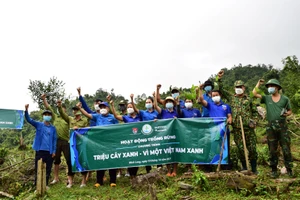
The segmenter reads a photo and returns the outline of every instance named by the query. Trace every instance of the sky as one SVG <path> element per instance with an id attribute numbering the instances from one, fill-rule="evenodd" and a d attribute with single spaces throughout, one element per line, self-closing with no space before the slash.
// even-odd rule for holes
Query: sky
<path id="1" fill-rule="evenodd" d="M 28 88 L 30 80 L 40 80 L 47 83 L 51 77 L 56 77 L 64 82 L 66 94 L 75 98 L 77 94 L 76 87 L 81 87 L 82 94 L 94 95 L 97 89 L 102 88 L 110 91 L 113 87 L 116 94 L 120 94 L 128 98 L 131 93 L 136 95 L 144 93 L 150 96 L 158 84 L 162 85 L 161 91 L 167 91 L 170 85 L 181 87 L 190 87 L 203 82 L 222 68 L 230 68 L 240 63 L 244 65 L 271 64 L 278 68 L 282 67 L 281 60 L 290 55 L 300 56 L 300 23 L 299 0 L 216 0 L 206 1 L 202 0 L 192 1 L 161 0 L 145 1 L 141 0 L 91 1 L 29 1 L 14 1 L 0 1 L 0 66 L 1 72 L 0 85 L 1 91 L 0 108 L 24 110 L 24 105 L 30 103 L 29 110 L 37 110 L 37 104 L 33 103 Z"/>

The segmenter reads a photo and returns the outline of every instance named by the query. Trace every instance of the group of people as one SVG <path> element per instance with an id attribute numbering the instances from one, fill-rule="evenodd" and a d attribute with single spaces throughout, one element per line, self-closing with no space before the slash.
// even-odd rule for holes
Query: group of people
<path id="1" fill-rule="evenodd" d="M 106 102 L 99 99 L 95 100 L 93 110 L 89 108 L 81 94 L 81 88 L 77 88 L 80 103 L 79 101 L 73 108 L 73 116 L 66 115 L 66 107 L 59 99 L 56 106 L 59 114 L 55 114 L 54 110 L 47 102 L 46 95 L 41 95 L 46 109 L 43 113 L 43 122 L 39 122 L 31 119 L 28 113 L 28 104 L 25 105 L 25 117 L 28 122 L 36 128 L 36 133 L 33 144 L 33 148 L 36 152 L 35 165 L 41 157 L 46 164 L 46 182 L 48 186 L 53 160 L 54 162 L 54 178 L 51 184 L 56 184 L 59 180 L 59 165 L 61 162 L 61 154 L 63 153 L 68 167 L 68 188 L 72 188 L 74 174 L 72 171 L 69 142 L 69 128 L 75 129 L 92 126 L 102 126 L 114 124 L 121 122 L 128 123 L 163 119 L 176 118 L 213 117 L 227 117 L 227 125 L 232 125 L 232 132 L 227 134 L 227 141 L 230 142 L 230 135 L 233 134 L 234 141 L 238 149 L 238 154 L 242 165 L 242 169 L 248 169 L 244 152 L 244 148 L 247 148 L 252 172 L 257 174 L 257 155 L 256 146 L 255 121 L 258 115 L 256 105 L 251 97 L 245 93 L 246 90 L 244 82 L 240 80 L 235 81 L 234 85 L 235 93 L 231 94 L 222 88 L 222 78 L 224 73 L 221 69 L 215 80 L 220 90 L 214 90 L 215 84 L 209 80 L 197 87 L 197 95 L 196 99 L 180 99 L 180 90 L 176 87 L 171 88 L 171 95 L 161 100 L 160 93 L 161 84 L 157 85 L 152 97 L 147 98 L 145 102 L 145 110 L 138 110 L 133 100 L 134 94 L 129 95 L 131 102 L 126 104 L 124 101 L 119 103 L 119 109 L 122 113 L 117 113 L 114 105 L 114 101 L 109 95 Z M 268 89 L 268 95 L 262 95 L 259 88 L 264 82 L 260 79 L 253 91 L 255 98 L 261 98 L 261 103 L 266 103 L 267 117 L 268 122 L 267 129 L 267 137 L 270 154 L 271 177 L 278 177 L 277 167 L 278 163 L 278 143 L 281 145 L 284 157 L 284 163 L 287 169 L 288 175 L 293 176 L 292 167 L 292 158 L 290 148 L 290 137 L 287 131 L 286 117 L 292 114 L 289 99 L 280 92 L 281 88 L 280 83 L 275 79 L 271 79 L 265 85 Z M 98 170 L 96 173 L 96 179 L 95 188 L 103 185 L 105 170 Z M 110 187 L 115 187 L 117 178 L 117 169 L 109 169 L 110 183 Z M 177 164 L 167 165 L 168 172 L 166 176 L 173 177 L 177 175 Z M 128 171 L 132 180 L 135 180 L 138 171 L 138 167 L 130 167 Z M 82 176 L 80 187 L 85 187 L 89 176 L 88 172 L 81 172 Z M 202 111 L 193 107 L 195 103 L 203 104 Z M 245 137 L 246 147 L 243 144 L 242 131 Z M 151 166 L 146 166 L 147 173 L 151 171 Z M 225 104 L 222 97 L 226 97 L 228 104 Z M 227 167 L 230 169 L 230 156 Z M 230 155 L 229 148 L 228 155 Z"/>

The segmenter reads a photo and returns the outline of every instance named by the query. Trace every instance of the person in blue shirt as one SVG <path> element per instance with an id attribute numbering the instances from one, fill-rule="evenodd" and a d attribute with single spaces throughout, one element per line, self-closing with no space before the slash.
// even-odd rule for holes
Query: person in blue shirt
<path id="1" fill-rule="evenodd" d="M 213 81 L 207 80 L 204 84 L 199 87 L 203 88 L 205 91 L 206 92 L 202 95 L 204 100 L 208 102 L 213 103 L 212 98 L 212 91 L 214 88 L 214 86 L 212 82 Z M 202 117 L 209 117 L 209 113 L 208 109 L 204 106 L 202 108 Z M 199 97 L 198 99 L 198 103 L 201 103 Z"/>
<path id="2" fill-rule="evenodd" d="M 127 104 L 127 109 L 126 109 L 128 114 L 126 115 L 118 115 L 116 112 L 114 105 L 114 101 L 112 100 L 111 99 L 110 104 L 112 109 L 111 109 L 113 114 L 116 119 L 120 121 L 124 121 L 124 123 L 128 123 L 139 122 L 141 121 L 140 116 L 134 111 L 133 106 L 134 104 L 132 100 L 132 102 Z M 129 167 L 128 170 L 130 177 L 132 185 L 133 186 L 137 185 L 136 184 L 136 176 L 138 171 L 138 167 Z"/>
<path id="3" fill-rule="evenodd" d="M 171 88 L 171 95 L 173 99 L 175 99 L 179 98 L 180 92 L 179 93 L 179 88 L 174 86 L 174 87 Z M 158 84 L 157 86 L 158 90 L 157 95 L 157 102 L 163 105 L 165 104 L 163 99 L 161 99 L 159 91 L 161 87 L 161 84 Z M 181 109 L 184 109 L 185 108 L 185 104 L 184 100 L 179 99 L 179 104 Z"/>
<path id="4" fill-rule="evenodd" d="M 180 117 L 183 118 L 192 118 L 201 117 L 201 114 L 199 109 L 193 108 L 193 100 L 191 99 L 186 98 L 185 101 L 185 108 L 181 110 L 182 109 L 178 108 L 178 112 Z M 189 172 L 193 171 L 191 169 L 191 164 L 187 164 L 188 172 Z"/>
<path id="5" fill-rule="evenodd" d="M 53 161 L 53 159 L 55 156 L 56 149 L 57 135 L 56 129 L 50 122 L 52 118 L 52 112 L 48 110 L 46 110 L 42 113 L 43 117 L 43 122 L 39 122 L 34 120 L 30 118 L 28 111 L 29 104 L 25 104 L 25 117 L 28 123 L 35 127 L 36 131 L 34 141 L 32 146 L 35 151 L 36 151 L 35 156 L 35 184 L 36 186 L 37 170 L 37 166 L 38 160 L 42 159 L 42 161 L 46 163 L 46 185 L 48 185 L 52 167 Z"/>
<path id="6" fill-rule="evenodd" d="M 145 102 L 145 104 L 146 110 L 140 110 L 136 108 L 135 104 L 133 104 L 133 107 L 134 111 L 140 115 L 141 121 L 148 121 L 155 120 L 159 119 L 159 115 L 157 111 L 154 108 L 154 102 L 153 98 L 149 97 L 148 97 Z M 148 174 L 151 171 L 152 167 L 150 166 L 146 166 L 146 170 Z M 130 96 L 131 98 L 132 103 L 134 95 L 132 94 Z M 154 97 L 154 94 L 153 95 Z"/>
<path id="7" fill-rule="evenodd" d="M 155 95 L 154 99 L 154 107 L 161 116 L 161 119 L 164 119 L 177 118 L 179 117 L 178 113 L 174 108 L 175 106 L 179 106 L 179 101 L 177 96 L 176 102 L 173 97 L 169 96 L 164 100 L 164 107 L 167 109 L 161 109 L 157 104 L 157 95 Z M 167 167 L 168 171 L 167 176 L 172 177 L 178 176 L 177 175 L 177 169 L 178 163 L 173 163 L 173 172 L 171 169 L 171 165 L 167 163 Z M 159 84 L 157 87 L 156 94 L 160 93 L 159 92 Z"/>
<path id="8" fill-rule="evenodd" d="M 199 89 L 200 101 L 203 106 L 207 108 L 209 112 L 209 116 L 212 117 L 226 117 L 227 119 L 227 124 L 231 124 L 232 122 L 232 118 L 231 109 L 229 105 L 222 102 L 221 99 L 221 95 L 220 91 L 216 90 L 213 90 L 212 93 L 212 99 L 213 103 L 209 102 L 203 99 L 202 90 L 201 85 Z M 231 167 L 230 154 L 230 146 L 229 141 L 230 143 L 230 136 L 229 131 L 227 128 L 227 133 L 229 133 L 225 136 L 227 137 L 228 157 L 228 165 L 223 169 L 230 169 Z M 222 138 L 219 136 L 211 136 L 214 137 L 212 144 L 212 151 L 217 148 L 214 147 L 214 144 L 220 142 Z"/>
<path id="9" fill-rule="evenodd" d="M 100 109 L 99 104 L 103 102 L 101 99 L 96 99 L 94 102 L 94 107 L 95 111 L 92 111 L 87 104 L 81 94 L 81 89 L 79 86 L 77 89 L 79 97 L 79 101 L 81 102 L 83 108 L 87 113 L 91 114 L 95 114 L 100 113 Z M 90 124 L 91 128 L 92 126 L 96 126 L 96 121 L 92 120 L 90 120 Z"/>
<path id="10" fill-rule="evenodd" d="M 100 114 L 96 113 L 97 114 L 90 114 L 85 111 L 82 107 L 81 103 L 78 103 L 77 106 L 83 115 L 84 115 L 88 118 L 93 120 L 96 122 L 96 126 L 102 126 L 114 124 L 118 124 L 118 120 L 111 114 L 109 114 L 110 108 L 109 109 L 109 105 L 107 102 L 103 102 L 99 104 L 100 112 Z M 99 187 L 99 186 L 103 185 L 103 179 L 105 174 L 105 170 L 97 170 L 97 182 L 95 185 L 95 187 Z M 110 186 L 112 187 L 116 187 L 116 169 L 109 169 L 110 181 Z"/>

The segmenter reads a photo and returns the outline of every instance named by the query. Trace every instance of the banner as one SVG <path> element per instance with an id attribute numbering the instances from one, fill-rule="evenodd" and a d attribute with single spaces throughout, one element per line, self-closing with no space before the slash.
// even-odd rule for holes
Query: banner
<path id="1" fill-rule="evenodd" d="M 218 164 L 220 156 L 220 152 L 225 131 L 225 122 L 226 118 L 189 118 L 185 119 L 172 119 L 131 123 L 120 124 L 105 126 L 91 127 L 74 130 L 71 129 L 70 145 L 71 153 L 72 170 L 75 172 L 115 168 L 122 168 L 138 166 L 144 166 L 173 163 L 200 164 Z M 227 164 L 228 156 L 228 150 L 227 141 L 225 141 L 224 149 L 221 164 Z"/>
<path id="2" fill-rule="evenodd" d="M 22 129 L 24 121 L 24 115 L 22 110 L 14 110 L 4 109 L 0 109 L 0 130 L 1 128 L 14 129 Z"/>

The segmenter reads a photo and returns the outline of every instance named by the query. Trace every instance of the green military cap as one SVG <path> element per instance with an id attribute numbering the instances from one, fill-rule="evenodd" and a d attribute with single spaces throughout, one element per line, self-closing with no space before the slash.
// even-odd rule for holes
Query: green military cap
<path id="1" fill-rule="evenodd" d="M 276 79 L 270 79 L 265 85 L 267 88 L 269 84 L 270 85 L 275 85 L 279 87 L 280 90 L 282 88 L 278 80 Z"/>
<path id="2" fill-rule="evenodd" d="M 244 86 L 244 82 L 240 80 L 236 80 L 238 81 L 235 81 L 234 86 L 236 87 L 240 86 Z"/>

